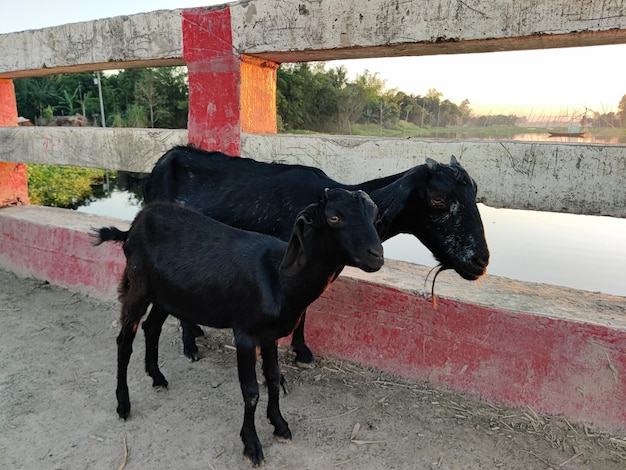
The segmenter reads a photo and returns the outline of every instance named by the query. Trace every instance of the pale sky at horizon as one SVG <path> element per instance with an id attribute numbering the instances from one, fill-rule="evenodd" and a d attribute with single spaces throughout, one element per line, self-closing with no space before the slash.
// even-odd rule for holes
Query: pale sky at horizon
<path id="1" fill-rule="evenodd" d="M 585 108 L 602 113 L 616 112 L 619 101 L 626 93 L 624 66 L 626 62 L 626 44 L 609 46 L 472 54 L 349 60 L 328 62 L 327 68 L 345 64 L 351 80 L 366 69 L 385 80 L 388 88 L 396 88 L 407 93 L 425 95 L 431 87 L 442 93 L 443 97 L 459 105 L 465 98 L 469 100 L 471 109 L 480 114 L 514 114 L 548 119 L 560 115 L 570 115 L 583 112 Z M 0 33 L 37 29 L 69 23 L 158 10 L 194 7 L 228 3 L 222 0 L 147 0 L 92 2 L 73 0 L 21 0 L 4 9 L 0 21 Z"/>

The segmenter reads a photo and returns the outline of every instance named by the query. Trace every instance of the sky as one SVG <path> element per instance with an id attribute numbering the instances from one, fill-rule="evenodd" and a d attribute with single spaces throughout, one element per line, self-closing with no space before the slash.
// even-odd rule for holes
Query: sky
<path id="1" fill-rule="evenodd" d="M 471 109 L 477 114 L 514 114 L 528 117 L 532 120 L 547 120 L 584 113 L 585 109 L 602 113 L 616 112 L 618 104 L 626 92 L 626 81 L 624 77 L 624 63 L 626 59 L 626 44 L 611 46 L 472 54 L 349 60 L 328 62 L 327 67 L 346 66 L 350 80 L 368 70 L 386 82 L 387 88 L 399 90 L 411 94 L 424 95 L 433 88 L 442 93 L 443 97 L 459 105 L 465 99 L 469 100 Z M 90 2 L 74 0 L 21 0 L 4 9 L 0 18 L 0 33 L 37 29 L 69 23 L 158 10 L 205 6 L 227 3 L 222 0 L 106 0 L 102 2 Z"/>

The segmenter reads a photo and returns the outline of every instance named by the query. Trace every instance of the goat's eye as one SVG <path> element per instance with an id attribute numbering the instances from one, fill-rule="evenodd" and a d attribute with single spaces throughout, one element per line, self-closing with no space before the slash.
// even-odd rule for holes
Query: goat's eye
<path id="1" fill-rule="evenodd" d="M 328 217 L 328 222 L 331 224 L 335 225 L 339 223 L 340 221 L 340 217 L 337 215 L 333 215 Z"/>

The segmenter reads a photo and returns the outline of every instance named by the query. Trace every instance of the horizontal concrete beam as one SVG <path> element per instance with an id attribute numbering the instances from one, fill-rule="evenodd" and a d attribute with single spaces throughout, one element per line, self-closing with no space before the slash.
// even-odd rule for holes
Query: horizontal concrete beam
<path id="1" fill-rule="evenodd" d="M 598 428 L 610 430 L 626 429 L 626 309 L 625 298 L 489 276 L 476 282 L 465 281 L 450 271 L 439 274 L 435 288 L 439 300 L 434 304 L 422 290 L 429 268 L 407 263 L 388 261 L 380 272 L 371 275 L 349 267 L 310 308 L 307 320 L 306 340 L 317 354 L 334 356 L 378 368 L 404 378 L 421 380 L 498 402 L 524 407 L 529 406 L 542 413 L 563 414 L 575 420 L 594 423 Z M 129 222 L 56 208 L 30 206 L 19 206 L 0 209 L 0 268 L 112 301 L 118 296 L 116 290 L 125 262 L 120 245 L 108 243 L 94 247 L 89 234 L 92 228 L 113 225 L 126 230 Z"/>
<path id="2" fill-rule="evenodd" d="M 494 0 L 474 2 L 424 1 L 391 2 L 387 0 L 356 0 L 303 2 L 299 0 L 262 0 L 237 3 L 231 6 L 233 37 L 233 44 L 238 52 L 255 55 L 278 62 L 292 62 L 370 57 L 482 52 L 626 43 L 626 9 L 623 2 L 555 0 L 549 2 L 534 0 Z"/>
<path id="3" fill-rule="evenodd" d="M 49 28 L 0 35 L 0 78 L 13 78 L 101 70 L 155 66 L 185 65 L 182 59 L 182 45 L 181 10 L 163 10 L 152 12 L 63 25 Z"/>
<path id="4" fill-rule="evenodd" d="M 297 0 L 252 0 L 207 8 L 212 9 L 230 8 L 233 47 L 235 53 L 253 55 L 276 62 L 290 62 L 375 57 L 484 52 L 626 43 L 626 10 L 621 2 L 555 0 L 548 2 L 533 0 L 493 0 L 476 3 L 432 1 L 392 2 L 385 0 L 356 0 L 304 2 Z M 0 79 L 95 70 L 183 64 L 182 27 L 181 10 L 162 10 L 149 13 L 117 17 L 0 35 Z"/>
<path id="5" fill-rule="evenodd" d="M 30 126 L 24 127 L 0 128 L 0 161 L 41 164 L 78 166 L 140 172 L 150 172 L 157 159 L 173 146 L 187 144 L 187 130 L 153 129 L 106 128 L 84 127 L 48 127 Z"/>
<path id="6" fill-rule="evenodd" d="M 479 184 L 479 200 L 493 207 L 626 217 L 626 201 L 623 184 L 626 179 L 626 146 L 620 145 L 534 143 L 509 141 L 492 142 L 336 136 L 322 135 L 277 135 L 243 134 L 242 139 L 242 155 L 262 161 L 309 165 L 323 169 L 333 178 L 346 183 L 355 183 L 396 173 L 423 163 L 427 157 L 446 163 L 454 154 Z M 73 128 L 63 127 L 0 128 L 0 161 L 82 166 L 141 172 L 149 172 L 158 158 L 173 146 L 187 144 L 186 130 Z"/>
<path id="7" fill-rule="evenodd" d="M 454 154 L 479 185 L 478 198 L 492 207 L 626 217 L 626 202 L 624 187 L 626 179 L 626 146 L 618 145 L 533 143 L 510 141 L 491 142 L 417 139 L 384 139 L 372 137 L 284 135 L 246 135 L 242 140 L 242 155 L 259 160 L 304 164 L 321 168 L 334 178 L 347 183 L 354 183 L 399 172 L 423 163 L 427 157 L 447 163 Z"/>

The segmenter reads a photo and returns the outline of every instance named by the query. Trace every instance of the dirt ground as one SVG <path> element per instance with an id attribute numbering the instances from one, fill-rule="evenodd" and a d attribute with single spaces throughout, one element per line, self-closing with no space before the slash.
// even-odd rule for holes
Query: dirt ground
<path id="1" fill-rule="evenodd" d="M 0 270 L 0 469 L 250 469 L 243 457 L 239 432 L 243 417 L 243 404 L 237 380 L 235 355 L 230 332 L 206 329 L 207 336 L 199 341 L 201 360 L 191 364 L 182 355 L 177 321 L 168 319 L 161 340 L 162 370 L 171 384 L 167 391 L 155 391 L 143 369 L 143 334 L 138 334 L 129 372 L 132 412 L 129 421 L 118 421 L 114 394 L 119 307 L 116 302 L 101 302 L 31 279 L 22 279 Z M 532 409 L 513 409 L 496 406 L 417 383 L 404 381 L 380 372 L 330 358 L 318 358 L 315 369 L 295 368 L 291 352 L 281 348 L 281 366 L 291 393 L 281 398 L 281 408 L 294 436 L 292 444 L 275 443 L 265 415 L 267 396 L 263 388 L 257 414 L 257 429 L 263 445 L 268 469 L 551 469 L 588 469 L 609 470 L 626 468 L 626 435 L 607 435 L 559 417 L 537 416 Z"/>

